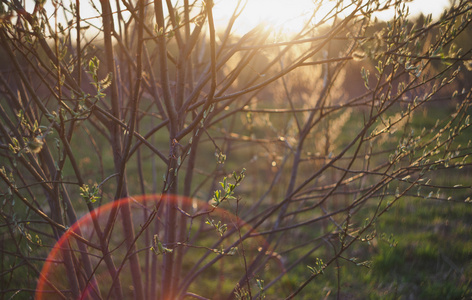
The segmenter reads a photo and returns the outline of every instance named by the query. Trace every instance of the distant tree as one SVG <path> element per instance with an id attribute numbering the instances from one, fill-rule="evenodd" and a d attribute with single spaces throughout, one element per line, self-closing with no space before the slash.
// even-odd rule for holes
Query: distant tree
<path id="1" fill-rule="evenodd" d="M 436 21 L 427 16 L 413 23 L 402 1 L 317 1 L 305 27 L 274 42 L 270 30 L 259 27 L 240 37 L 233 26 L 245 7 L 241 0 L 224 28 L 216 28 L 213 13 L 214 1 L 91 1 L 99 16 L 100 24 L 79 14 L 85 2 L 53 1 L 55 11 L 45 11 L 41 0 L 29 11 L 21 0 L 0 3 L 1 70 L 0 74 L 1 236 L 1 296 L 6 299 L 15 295 L 23 297 L 117 299 L 207 299 L 293 298 L 302 295 L 319 275 L 328 272 L 339 273 L 340 265 L 353 264 L 362 265 L 349 250 L 355 245 L 381 238 L 374 226 L 379 218 L 404 197 L 463 202 L 469 200 L 470 186 L 439 186 L 435 179 L 443 170 L 469 168 L 471 144 L 462 144 L 469 129 L 470 82 L 464 81 L 464 70 L 471 69 L 472 45 L 464 41 L 460 50 L 456 44 L 471 27 L 471 2 L 459 0 Z M 427 113 L 432 102 L 451 112 L 448 118 L 434 119 L 420 131 L 414 117 Z M 375 22 L 375 12 L 393 8 L 396 15 L 388 23 Z M 291 276 L 299 281 L 287 285 L 284 279 Z M 338 297 L 342 287 L 337 276 Z M 332 10 L 321 10 L 327 4 Z"/>

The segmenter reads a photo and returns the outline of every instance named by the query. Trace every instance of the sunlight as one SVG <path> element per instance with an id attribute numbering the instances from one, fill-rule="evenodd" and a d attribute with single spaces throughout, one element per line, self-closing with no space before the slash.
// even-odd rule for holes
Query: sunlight
<path id="1" fill-rule="evenodd" d="M 288 34 L 298 32 L 302 29 L 305 23 L 311 16 L 316 6 L 315 1 L 311 0 L 247 0 L 242 3 L 247 2 L 246 6 L 235 24 L 234 29 L 237 34 L 244 34 L 260 24 L 280 33 L 284 33 Z M 229 0 L 216 0 L 214 9 L 218 24 L 224 26 L 229 19 L 237 4 L 237 1 Z"/>
<path id="2" fill-rule="evenodd" d="M 311 22 L 318 22 L 336 5 L 336 1 L 312 0 L 241 0 L 241 5 L 239 9 L 246 3 L 245 8 L 235 23 L 233 31 L 237 34 L 242 35 L 260 25 L 272 30 L 278 34 L 294 34 L 301 31 L 321 2 L 321 6 Z M 450 5 L 449 0 L 436 0 L 434 5 L 429 5 L 428 0 L 413 0 L 404 4 L 410 9 L 410 14 L 415 17 L 422 13 L 425 15 L 432 14 L 433 19 L 438 18 L 445 8 Z M 217 26 L 225 28 L 239 1 L 231 0 L 215 0 L 214 13 Z M 395 12 L 393 8 L 385 11 L 375 13 L 374 16 L 381 20 L 389 20 L 393 17 Z M 353 2 L 345 1 L 342 6 L 347 7 Z M 346 12 L 350 12 L 349 8 Z"/>
<path id="3" fill-rule="evenodd" d="M 233 26 L 233 33 L 239 35 L 243 35 L 256 27 L 261 25 L 279 35 L 290 35 L 295 34 L 301 31 L 308 21 L 311 23 L 320 21 L 336 5 L 336 1 L 328 0 L 233 0 L 214 0 L 215 4 L 213 8 L 216 26 L 220 28 L 226 28 L 232 14 L 238 6 L 238 11 L 243 10 Z M 428 5 L 428 0 L 415 0 L 405 3 L 410 9 L 411 16 L 416 16 L 420 13 L 433 15 L 433 19 L 438 17 L 449 4 L 449 0 L 435 0 L 435 5 Z M 82 1 L 80 9 L 82 19 L 97 26 L 101 25 L 99 14 L 93 7 L 94 6 L 100 9 L 100 4 L 98 0 L 90 0 L 88 1 Z M 394 9 L 375 13 L 374 16 L 381 20 L 390 20 L 394 15 Z M 44 8 L 50 17 L 54 15 L 55 8 L 52 1 L 46 1 Z M 36 3 L 36 0 L 24 0 L 25 7 L 28 12 L 33 12 Z M 59 21 L 63 23 L 66 22 L 61 9 L 59 5 L 58 13 Z M 59 4 L 63 3 L 64 7 L 68 10 L 71 3 L 76 1 L 58 1 Z M 111 1 L 112 10 L 116 13 L 116 5 L 115 1 Z M 339 7 L 351 5 L 352 1 L 346 1 Z M 320 7 L 313 19 L 310 19 L 319 5 Z M 171 1 L 175 3 L 180 3 L 181 1 L 175 0 Z M 130 13 L 124 12 L 126 19 Z M 198 0 L 197 7 L 200 7 Z M 95 5 L 90 5 L 92 1 Z M 344 15 L 343 11 L 340 15 Z"/>

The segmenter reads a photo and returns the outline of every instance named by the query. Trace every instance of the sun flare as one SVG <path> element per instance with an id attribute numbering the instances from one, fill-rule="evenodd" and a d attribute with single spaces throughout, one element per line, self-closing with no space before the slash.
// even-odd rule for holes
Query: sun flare
<path id="1" fill-rule="evenodd" d="M 261 25 L 272 30 L 277 33 L 286 34 L 292 34 L 300 32 L 307 23 L 307 21 L 317 23 L 327 15 L 337 5 L 336 1 L 312 0 L 243 0 L 239 1 L 233 0 L 214 0 L 215 4 L 214 9 L 217 25 L 225 28 L 231 16 L 235 10 L 239 2 L 241 2 L 238 11 L 244 6 L 240 15 L 234 25 L 234 33 L 243 35 L 259 25 Z M 437 18 L 449 4 L 449 0 L 435 0 L 435 5 L 428 5 L 428 0 L 413 0 L 404 4 L 410 8 L 410 12 L 414 17 L 421 13 L 426 14 L 432 14 L 433 18 Z M 383 11 L 379 11 L 373 15 L 381 20 L 390 20 L 394 15 L 395 11 L 394 8 Z M 347 14 L 352 10 L 348 8 L 345 10 L 340 7 L 348 7 L 353 3 L 350 1 L 346 1 L 337 8 L 345 11 L 339 13 L 340 17 Z"/>
<path id="2" fill-rule="evenodd" d="M 257 26 L 262 25 L 280 33 L 292 33 L 299 32 L 303 27 L 311 16 L 316 6 L 315 1 L 311 0 L 249 0 L 241 2 L 247 3 L 246 4 L 234 27 L 235 32 L 239 34 L 244 34 Z M 219 16 L 218 22 L 224 26 L 235 9 L 238 1 L 228 0 L 215 1 L 215 15 Z"/>

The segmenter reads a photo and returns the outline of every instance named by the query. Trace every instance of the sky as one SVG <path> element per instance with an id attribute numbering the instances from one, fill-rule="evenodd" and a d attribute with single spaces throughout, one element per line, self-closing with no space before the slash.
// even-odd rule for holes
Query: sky
<path id="1" fill-rule="evenodd" d="M 433 15 L 433 19 L 439 17 L 444 10 L 446 8 L 450 6 L 450 0 L 415 0 L 408 4 L 409 8 L 410 6 L 410 11 L 413 16 L 423 13 L 424 15 L 431 14 Z M 387 12 L 383 18 L 387 19 L 393 17 L 393 12 Z"/>
<path id="2" fill-rule="evenodd" d="M 272 25 L 277 28 L 281 26 L 288 28 L 287 31 L 299 29 L 303 23 L 304 16 L 308 17 L 315 6 L 316 0 L 250 0 L 247 6 L 246 14 L 242 15 L 243 20 L 235 26 L 239 31 L 244 33 L 253 28 L 262 21 Z M 422 13 L 425 15 L 432 13 L 433 18 L 439 17 L 443 10 L 449 6 L 450 0 L 415 0 L 407 4 L 410 8 L 410 13 L 413 17 Z M 219 17 L 221 22 L 228 19 L 232 10 L 228 7 L 234 7 L 237 1 L 233 0 L 215 0 L 215 18 Z M 387 20 L 392 18 L 394 14 L 393 10 L 375 14 L 380 20 Z M 329 8 L 329 4 L 334 5 L 334 1 L 324 1 L 328 5 L 321 8 L 319 15 L 323 15 Z M 350 4 L 350 1 L 345 2 Z"/>
<path id="3" fill-rule="evenodd" d="M 285 27 L 285 31 L 295 31 L 300 27 L 303 22 L 303 18 L 307 16 L 313 11 L 315 0 L 249 0 L 246 11 L 241 17 L 240 22 L 235 26 L 237 33 L 243 34 L 250 30 L 263 21 L 275 28 Z M 410 12 L 412 16 L 419 15 L 421 12 L 426 15 L 431 13 L 434 17 L 439 17 L 443 10 L 449 6 L 450 0 L 415 0 L 407 4 L 410 8 Z M 215 0 L 214 12 L 216 24 L 225 25 L 232 12 L 232 8 L 238 2 L 235 0 Z M 81 17 L 89 17 L 96 14 L 90 5 L 88 0 L 82 0 L 81 5 Z M 393 11 L 376 14 L 379 19 L 387 20 L 393 16 Z M 46 0 L 45 8 L 49 15 L 54 11 L 52 4 L 52 0 Z M 27 11 L 32 11 L 36 0 L 26 0 Z M 323 16 L 323 10 L 327 10 L 329 6 L 323 6 L 319 14 Z M 336 1 L 325 1 L 328 5 Z M 99 0 L 94 0 L 97 6 L 99 6 Z M 64 0 L 65 4 L 68 1 Z M 346 3 L 351 2 L 347 0 Z M 146 1 L 151 2 L 151 0 Z M 177 0 L 172 1 L 177 2 Z"/>

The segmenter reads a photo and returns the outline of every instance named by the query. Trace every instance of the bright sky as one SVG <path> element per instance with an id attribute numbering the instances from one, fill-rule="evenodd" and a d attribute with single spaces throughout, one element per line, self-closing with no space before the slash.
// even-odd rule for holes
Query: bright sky
<path id="1" fill-rule="evenodd" d="M 240 33 L 245 33 L 257 25 L 262 22 L 272 26 L 278 29 L 283 26 L 287 32 L 293 31 L 300 28 L 306 18 L 310 17 L 312 12 L 316 6 L 316 0 L 249 0 L 245 11 L 241 16 L 240 22 L 236 24 L 236 30 Z M 449 4 L 450 0 L 414 0 L 413 2 L 406 5 L 410 7 L 410 14 L 414 16 L 423 12 L 423 15 L 432 14 L 433 18 L 438 17 Z M 237 1 L 233 0 L 215 0 L 215 18 L 223 24 L 229 17 Z M 319 15 L 323 16 L 329 11 L 336 1 L 325 1 L 326 4 L 319 10 Z M 392 18 L 394 14 L 392 10 L 376 14 L 379 19 L 386 20 Z M 345 1 L 347 4 L 351 1 Z"/>
<path id="2" fill-rule="evenodd" d="M 244 34 L 262 22 L 278 30 L 283 26 L 286 32 L 292 32 L 300 28 L 306 18 L 310 17 L 316 5 L 317 0 L 248 0 L 247 6 L 243 13 L 240 17 L 239 22 L 235 24 L 235 31 L 240 34 Z M 417 15 L 421 12 L 426 15 L 431 13 L 433 18 L 438 17 L 449 4 L 451 0 L 413 0 L 413 2 L 407 4 L 410 8 L 411 15 Z M 238 1 L 236 0 L 215 0 L 214 10 L 215 22 L 223 26 L 225 25 Z M 82 18 L 96 15 L 96 13 L 90 5 L 88 0 L 81 1 L 81 14 Z M 321 8 L 319 15 L 323 15 L 330 9 L 329 5 L 333 5 L 334 1 L 325 1 L 326 5 Z M 393 11 L 380 13 L 376 17 L 385 20 L 393 17 Z M 52 0 L 47 0 L 45 7 L 48 15 L 52 14 L 54 10 L 52 4 Z M 35 1 L 33 0 L 26 0 L 27 11 L 32 11 Z M 99 0 L 94 0 L 94 3 L 99 6 Z M 181 4 L 182 0 L 178 1 L 172 0 Z M 346 0 L 346 4 L 351 2 Z M 67 0 L 63 1 L 67 4 Z"/>
<path id="3" fill-rule="evenodd" d="M 421 12 L 425 15 L 432 14 L 433 18 L 438 18 L 444 10 L 450 6 L 451 0 L 414 0 L 406 5 L 410 7 L 410 13 L 414 16 L 419 15 Z M 378 17 L 384 19 L 389 19 L 393 16 L 393 12 L 387 12 Z"/>

